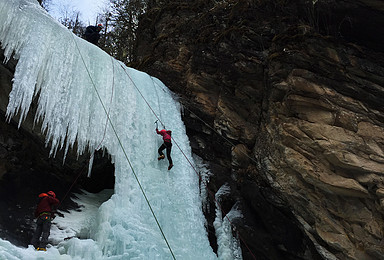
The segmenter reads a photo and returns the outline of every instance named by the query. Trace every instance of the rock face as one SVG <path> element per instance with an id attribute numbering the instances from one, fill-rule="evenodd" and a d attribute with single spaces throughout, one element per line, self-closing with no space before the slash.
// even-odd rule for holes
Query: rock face
<path id="1" fill-rule="evenodd" d="M 156 1 L 139 23 L 136 67 L 159 78 L 178 94 L 184 107 L 184 119 L 194 152 L 207 161 L 213 174 L 207 188 L 215 192 L 226 182 L 231 188 L 231 195 L 222 200 L 224 212 L 228 212 L 235 204 L 245 215 L 233 223 L 241 239 L 244 259 L 384 259 L 384 252 L 382 248 L 384 191 L 383 183 L 384 165 L 384 73 L 383 36 L 384 6 L 380 1 L 266 1 Z M 210 222 L 214 218 L 207 213 Z"/>
<path id="2" fill-rule="evenodd" d="M 219 198 L 224 215 L 234 208 L 239 208 L 244 217 L 232 219 L 233 232 L 241 241 L 243 259 L 357 259 L 384 259 L 384 252 L 382 248 L 384 203 L 384 106 L 384 57 L 383 53 L 384 31 L 384 8 L 381 1 L 372 0 L 336 1 L 299 1 L 255 0 L 219 1 L 203 0 L 160 1 L 150 1 L 149 10 L 140 20 L 137 39 L 135 67 L 161 79 L 178 95 L 184 107 L 184 118 L 193 151 L 208 163 L 212 173 L 207 187 L 214 195 L 224 184 L 230 188 L 230 194 Z M 16 203 L 29 195 L 44 191 L 54 182 L 59 195 L 63 196 L 86 159 L 71 161 L 70 156 L 65 167 L 53 159 L 43 160 L 48 154 L 38 133 L 34 132 L 27 120 L 19 132 L 14 125 L 0 124 L 0 174 L 1 208 L 9 209 L 1 218 L 0 235 L 23 245 L 27 244 L 30 230 L 30 219 L 27 214 L 34 202 Z M 13 62 L 0 66 L 0 109 L 4 111 L 14 67 Z M 30 179 L 45 180 L 41 188 L 36 181 L 26 195 L 9 196 L 26 185 L 21 177 L 28 175 Z M 212 196 L 206 211 L 209 231 L 213 231 L 214 202 Z M 13 227 L 9 226 L 9 216 L 19 219 Z M 217 248 L 215 237 L 209 232 L 212 248 Z M 98 184 L 87 188 L 96 191 L 106 186 Z M 104 169 L 108 163 L 103 162 L 96 168 Z M 26 147 L 35 152 L 26 154 Z M 88 185 L 84 178 L 81 187 Z M 58 179 L 67 181 L 57 184 Z"/>

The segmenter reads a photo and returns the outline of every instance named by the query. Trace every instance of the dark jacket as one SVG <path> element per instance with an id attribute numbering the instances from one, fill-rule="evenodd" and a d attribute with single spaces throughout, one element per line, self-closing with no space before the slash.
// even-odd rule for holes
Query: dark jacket
<path id="1" fill-rule="evenodd" d="M 90 42 L 94 44 L 97 44 L 99 39 L 100 39 L 100 35 L 99 33 L 100 29 L 96 26 L 88 26 L 85 31 L 84 36 L 85 39 Z"/>
<path id="2" fill-rule="evenodd" d="M 53 207 L 59 204 L 59 200 L 58 199 L 53 197 L 46 194 L 44 194 L 38 204 L 34 214 L 36 218 L 37 217 L 41 214 L 41 213 L 46 212 L 51 214 L 52 216 Z"/>

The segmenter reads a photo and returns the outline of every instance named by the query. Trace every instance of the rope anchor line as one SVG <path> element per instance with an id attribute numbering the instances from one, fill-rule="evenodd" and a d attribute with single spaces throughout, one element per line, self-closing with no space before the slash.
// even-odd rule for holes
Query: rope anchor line
<path id="1" fill-rule="evenodd" d="M 248 250 L 254 259 L 256 260 L 256 256 L 254 254 L 235 227 L 232 222 L 222 208 L 221 204 L 216 200 L 215 195 L 212 191 L 210 191 L 206 184 L 202 179 L 199 173 L 187 156 L 173 137 L 171 137 L 173 142 L 174 142 L 180 151 L 186 159 L 191 167 L 195 172 L 197 175 L 201 184 L 202 182 L 208 192 L 212 197 L 212 199 L 217 205 L 219 209 L 223 214 L 230 224 L 232 228 L 236 233 L 245 246 Z M 139 93 L 149 108 L 157 119 L 156 122 L 159 121 L 164 127 L 165 129 L 165 126 L 160 119 L 154 110 L 145 98 L 133 80 L 127 72 L 125 68 L 120 64 L 124 71 L 131 81 L 133 85 Z M 201 119 L 200 118 L 201 121 L 207 125 L 208 125 L 206 122 Z M 225 139 L 227 141 L 231 144 L 232 144 L 229 140 Z"/>
<path id="2" fill-rule="evenodd" d="M 92 84 L 106 114 L 107 114 L 107 118 L 110 123 L 114 133 L 118 140 L 119 144 L 123 151 L 125 157 L 129 164 L 135 178 L 146 201 L 157 224 L 171 254 L 174 260 L 176 260 L 175 256 L 162 229 L 154 212 L 147 197 L 141 184 L 139 181 L 137 176 L 128 157 L 119 137 L 106 109 L 104 104 L 100 96 L 92 78 L 89 71 L 84 59 L 78 46 L 73 34 L 71 33 L 76 45 L 78 51 L 80 55 L 89 76 L 91 80 Z M 220 204 L 216 199 L 214 195 L 202 180 L 200 175 L 196 169 L 173 137 L 171 137 L 173 141 L 181 152 L 197 175 L 199 179 L 205 186 L 207 190 L 212 197 L 214 202 L 217 203 L 218 207 L 222 213 L 225 213 L 222 208 Z M 121 63 L 120 65 L 126 74 L 149 108 L 157 119 L 155 122 L 157 126 L 158 121 L 162 124 L 165 129 L 165 126 L 159 117 L 138 88 L 133 80 L 127 72 Z M 227 215 L 228 214 L 224 214 L 226 219 L 228 220 L 233 229 L 237 234 L 254 259 L 256 259 L 255 255 L 241 236 Z M 208 124 L 201 119 L 200 119 L 203 123 Z M 230 141 L 228 140 L 225 139 L 225 141 Z M 228 143 L 232 144 L 231 142 Z"/>
<path id="3" fill-rule="evenodd" d="M 151 212 L 154 218 L 156 223 L 159 228 L 163 238 L 164 239 L 171 254 L 174 260 L 176 260 L 175 256 L 165 235 L 155 214 L 143 188 L 135 172 L 130 160 L 129 159 L 124 147 L 118 134 L 113 123 L 112 122 L 109 114 L 103 102 L 94 82 L 92 78 L 83 56 L 78 45 L 74 36 L 73 33 L 69 32 L 73 38 L 74 41 L 77 49 L 84 65 L 93 87 L 106 115 L 107 115 L 107 119 L 110 124 L 113 131 L 118 141 L 119 145 L 122 149 L 124 156 L 129 164 L 136 181 L 137 182 L 142 193 Z M 120 66 L 124 69 L 125 73 L 127 73 L 122 65 Z M 134 83 L 130 76 L 129 79 Z M 141 96 L 144 98 L 141 93 L 140 91 Z"/>

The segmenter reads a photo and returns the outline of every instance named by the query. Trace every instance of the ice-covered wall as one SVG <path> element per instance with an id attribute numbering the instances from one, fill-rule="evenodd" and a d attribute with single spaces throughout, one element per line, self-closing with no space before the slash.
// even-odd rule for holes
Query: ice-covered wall
<path id="1" fill-rule="evenodd" d="M 76 141 L 79 155 L 87 149 L 91 152 L 96 148 L 107 149 L 115 165 L 116 182 L 114 192 L 111 198 L 100 206 L 94 220 L 89 227 L 89 235 L 87 239 L 70 239 L 50 248 L 43 257 L 52 259 L 80 259 L 216 259 L 208 240 L 204 225 L 205 220 L 201 211 L 201 199 L 199 193 L 198 176 L 184 156 L 193 162 L 188 140 L 180 114 L 179 104 L 173 99 L 172 94 L 160 81 L 146 74 L 128 67 L 114 59 L 97 47 L 76 36 L 49 16 L 34 0 L 0 0 L 0 42 L 8 59 L 13 55 L 18 61 L 6 116 L 12 119 L 17 113 L 21 114 L 20 125 L 27 114 L 33 99 L 38 99 L 36 119 L 42 122 L 42 131 L 47 135 L 47 143 L 51 144 L 52 156 L 59 149 L 70 149 Z M 175 165 L 171 171 L 167 170 L 167 160 L 157 161 L 157 149 L 161 142 L 160 136 L 156 135 L 154 122 L 159 118 L 166 127 L 172 130 L 174 142 L 172 154 Z M 24 249 L 15 248 L 6 241 L 0 240 L 0 257 L 16 257 L 13 259 L 31 259 L 37 255 L 32 248 Z M 222 259 L 230 259 L 227 253 Z"/>

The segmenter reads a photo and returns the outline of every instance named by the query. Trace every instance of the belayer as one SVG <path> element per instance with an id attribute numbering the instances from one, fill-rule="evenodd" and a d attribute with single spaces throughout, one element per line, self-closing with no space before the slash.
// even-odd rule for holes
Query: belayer
<path id="1" fill-rule="evenodd" d="M 56 198 L 56 194 L 52 191 L 48 191 L 47 193 L 41 193 L 39 196 L 39 201 L 34 214 L 37 219 L 37 226 L 31 242 L 31 243 L 37 250 L 42 251 L 46 251 L 46 247 L 48 242 L 48 238 L 50 234 L 51 221 L 54 217 L 54 207 L 58 205 L 60 201 Z"/>
<path id="2" fill-rule="evenodd" d="M 173 133 L 169 130 L 162 129 L 164 130 L 159 131 L 157 127 L 156 130 L 157 134 L 162 135 L 164 143 L 159 147 L 158 152 L 159 155 L 158 160 L 161 160 L 165 158 L 164 153 L 163 155 L 163 150 L 166 149 L 167 158 L 169 162 L 168 170 L 170 170 L 173 166 L 173 164 L 171 156 L 171 150 L 172 146 L 171 139 L 171 133 Z"/>
<path id="3" fill-rule="evenodd" d="M 87 41 L 92 43 L 96 45 L 97 45 L 100 38 L 100 34 L 99 34 L 103 27 L 102 28 L 102 24 L 98 24 L 97 26 L 88 26 L 85 31 L 84 36 L 84 37 Z"/>

